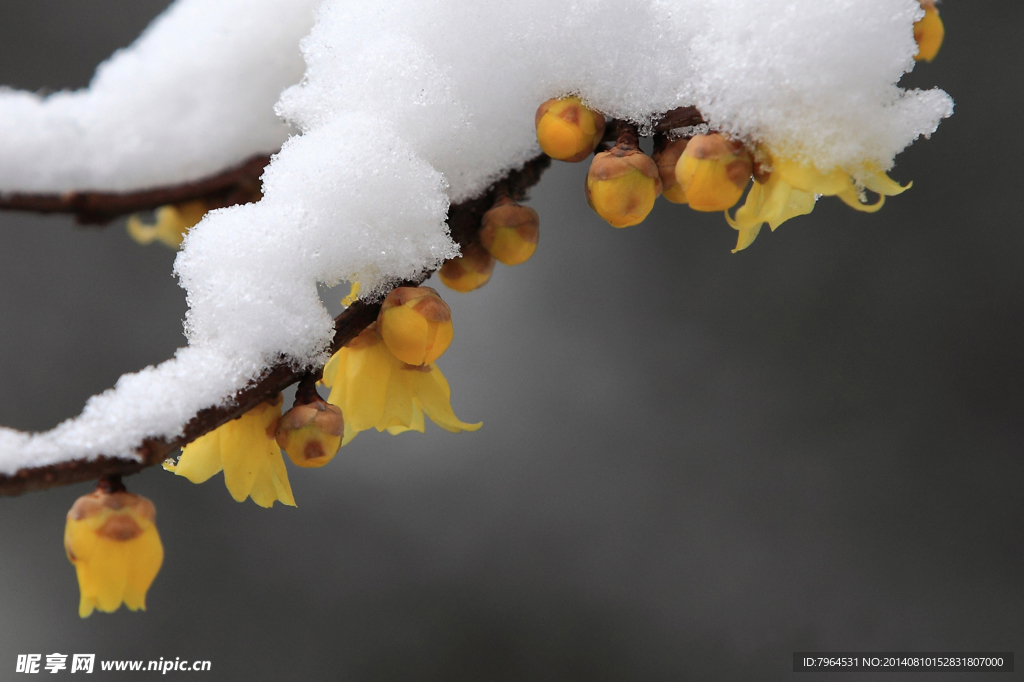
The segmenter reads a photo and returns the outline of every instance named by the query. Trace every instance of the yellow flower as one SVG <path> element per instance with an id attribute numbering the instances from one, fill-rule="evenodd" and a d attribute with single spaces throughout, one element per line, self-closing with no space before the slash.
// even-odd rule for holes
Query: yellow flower
<path id="1" fill-rule="evenodd" d="M 881 208 L 886 196 L 894 196 L 910 188 L 911 182 L 902 187 L 875 166 L 867 164 L 853 176 L 846 170 L 837 167 L 823 173 L 810 164 L 784 159 L 772 161 L 770 173 L 756 179 L 744 203 L 731 217 L 726 210 L 726 220 L 739 234 L 735 252 L 744 249 L 754 241 L 763 224 L 767 223 L 772 230 L 791 218 L 812 212 L 817 196 L 837 196 L 845 203 L 858 211 L 875 212 Z M 863 189 L 877 193 L 879 197 L 875 203 L 866 203 Z"/>
<path id="2" fill-rule="evenodd" d="M 346 445 L 361 431 L 373 428 L 395 434 L 410 430 L 424 432 L 424 414 L 440 427 L 452 432 L 475 431 L 483 425 L 460 422 L 450 406 L 450 387 L 435 363 L 412 367 L 393 355 L 382 341 L 374 323 L 334 355 L 324 368 L 322 384 L 331 389 L 328 402 L 341 408 L 344 418 L 344 432 L 342 446 Z"/>
<path id="3" fill-rule="evenodd" d="M 177 249 L 181 244 L 186 233 L 201 220 L 207 211 L 206 204 L 202 201 L 195 201 L 177 205 L 169 205 L 158 208 L 155 213 L 156 220 L 155 224 L 144 224 L 136 214 L 128 218 L 127 227 L 129 234 L 133 239 L 141 244 L 148 244 L 156 240 L 161 242 L 171 248 Z"/>
<path id="4" fill-rule="evenodd" d="M 155 508 L 148 499 L 122 491 L 112 493 L 99 489 L 79 498 L 68 513 L 64 539 L 66 554 L 75 567 L 80 590 L 79 616 L 86 618 L 96 609 L 109 613 L 117 610 L 123 602 L 130 610 L 145 609 L 145 596 L 163 562 L 163 548 L 155 524 Z"/>
<path id="5" fill-rule="evenodd" d="M 282 399 L 279 393 L 275 400 L 262 403 L 241 416 L 202 436 L 184 447 L 177 464 L 164 463 L 164 468 L 195 483 L 204 482 L 223 469 L 226 486 L 234 499 L 242 503 L 249 496 L 259 506 L 270 508 L 276 500 L 291 507 L 295 505 L 280 447 L 275 439 L 277 424 L 281 414 Z"/>
<path id="6" fill-rule="evenodd" d="M 591 153 L 602 138 L 605 128 L 605 119 L 601 114 L 593 111 L 584 106 L 578 97 L 547 100 L 536 110 L 535 121 L 538 141 L 545 154 L 557 160 L 573 162 L 581 161 Z"/>
<path id="7" fill-rule="evenodd" d="M 416 287 L 398 287 L 389 292 L 382 303 L 377 323 L 380 336 L 391 352 L 401 361 L 413 365 L 431 364 L 444 353 L 453 338 L 453 327 L 449 308 L 433 288 L 420 286 Z"/>
<path id="8" fill-rule="evenodd" d="M 919 49 L 914 59 L 930 62 L 936 57 L 944 38 L 944 25 L 936 8 L 933 0 L 921 0 L 921 5 L 925 12 L 925 16 L 914 24 L 914 37 Z"/>

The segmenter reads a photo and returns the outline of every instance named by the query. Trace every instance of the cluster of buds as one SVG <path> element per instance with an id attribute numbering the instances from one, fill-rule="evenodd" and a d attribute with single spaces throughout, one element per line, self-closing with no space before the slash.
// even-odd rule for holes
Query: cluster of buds
<path id="1" fill-rule="evenodd" d="M 526 262 L 535 252 L 539 239 L 539 216 L 534 209 L 520 204 L 506 195 L 501 195 L 490 209 L 482 216 L 478 239 L 463 248 L 461 256 L 446 262 L 439 271 L 439 277 L 444 284 L 453 290 L 464 293 L 478 289 L 489 281 L 496 261 L 510 267 Z"/>

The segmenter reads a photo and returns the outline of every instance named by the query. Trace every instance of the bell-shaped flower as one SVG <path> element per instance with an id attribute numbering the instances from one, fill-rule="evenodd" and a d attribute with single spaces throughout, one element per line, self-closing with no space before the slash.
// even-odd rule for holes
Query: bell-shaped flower
<path id="1" fill-rule="evenodd" d="M 296 506 L 280 448 L 276 440 L 276 431 L 281 412 L 282 398 L 279 393 L 274 400 L 261 403 L 238 418 L 224 424 L 185 446 L 177 463 L 164 462 L 164 468 L 195 483 L 202 483 L 223 469 L 225 484 L 234 499 L 242 503 L 249 496 L 259 506 L 270 508 L 276 500 L 286 505 Z"/>
<path id="2" fill-rule="evenodd" d="M 726 212 L 726 220 L 739 234 L 735 252 L 744 249 L 754 241 L 763 224 L 767 223 L 772 230 L 791 218 L 811 212 L 818 196 L 836 196 L 854 209 L 864 212 L 875 212 L 881 208 L 886 196 L 897 195 L 910 188 L 911 184 L 902 187 L 873 165 L 867 164 L 853 176 L 847 170 L 836 168 L 823 172 L 808 163 L 783 159 L 771 161 L 771 171 L 756 179 L 743 205 L 731 216 Z M 868 203 L 864 194 L 865 188 L 879 195 L 877 202 Z"/>
<path id="3" fill-rule="evenodd" d="M 64 541 L 67 556 L 76 569 L 80 592 L 79 616 L 86 618 L 96 609 L 106 612 L 116 611 L 123 602 L 130 610 L 145 609 L 145 596 L 162 564 L 164 552 L 155 524 L 155 507 L 148 499 L 123 491 L 114 492 L 98 489 L 92 493 L 79 498 L 67 514 Z"/>
<path id="4" fill-rule="evenodd" d="M 460 421 L 453 412 L 450 402 L 450 386 L 435 364 L 411 365 L 398 359 L 383 342 L 374 323 L 336 353 L 325 366 L 321 383 L 331 391 L 327 401 L 341 408 L 344 418 L 343 447 L 361 431 L 373 428 L 395 434 L 410 430 L 424 432 L 424 414 L 440 427 L 453 432 L 477 430 L 482 424 L 471 424 Z"/>

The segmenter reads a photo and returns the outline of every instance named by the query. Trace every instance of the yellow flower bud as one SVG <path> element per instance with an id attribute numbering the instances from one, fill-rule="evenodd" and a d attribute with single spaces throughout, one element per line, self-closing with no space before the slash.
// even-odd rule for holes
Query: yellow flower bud
<path id="1" fill-rule="evenodd" d="M 602 115 L 585 107 L 577 96 L 545 101 L 537 110 L 535 120 L 538 141 L 545 154 L 557 160 L 576 162 L 583 160 L 592 152 L 603 136 L 605 127 L 605 120 Z"/>
<path id="2" fill-rule="evenodd" d="M 914 24 L 914 38 L 919 48 L 914 60 L 923 60 L 930 62 L 936 57 L 944 38 L 944 26 L 933 0 L 921 0 L 921 5 L 925 12 L 925 16 Z"/>
<path id="3" fill-rule="evenodd" d="M 728 140 L 718 132 L 707 135 L 697 135 L 691 139 L 676 164 L 676 175 L 692 209 L 709 212 L 727 210 L 737 203 L 752 174 L 753 164 L 750 154 L 743 149 L 740 143 Z"/>
<path id="4" fill-rule="evenodd" d="M 432 363 L 445 352 L 453 337 L 453 330 L 449 308 L 433 288 L 427 287 L 398 287 L 390 292 L 384 300 L 377 320 L 379 333 L 388 349 L 402 362 L 416 366 Z"/>
<path id="5" fill-rule="evenodd" d="M 276 440 L 281 449 L 285 451 L 295 465 L 306 468 L 319 468 L 334 458 L 340 448 L 344 429 L 344 421 L 341 410 L 337 407 L 317 398 L 308 403 L 295 405 L 284 414 L 279 421 L 276 432 Z"/>
<path id="6" fill-rule="evenodd" d="M 123 602 L 130 610 L 145 609 L 145 596 L 163 562 L 163 548 L 155 524 L 155 507 L 148 499 L 122 491 L 114 492 L 98 489 L 92 493 L 79 498 L 68 512 L 64 540 L 66 554 L 76 570 L 80 591 L 79 615 L 85 619 L 96 609 L 106 612 L 116 611 Z"/>
<path id="7" fill-rule="evenodd" d="M 178 249 L 188 231 L 201 221 L 207 211 L 207 206 L 203 201 L 198 200 L 176 205 L 168 205 L 158 208 L 155 213 L 156 222 L 152 224 L 144 224 L 137 214 L 130 216 L 127 222 L 127 229 L 131 237 L 140 244 L 148 244 L 156 240 L 171 248 Z"/>
<path id="8" fill-rule="evenodd" d="M 678 204 L 688 204 L 686 195 L 676 177 L 675 169 L 679 158 L 685 150 L 689 140 L 688 138 L 681 138 L 673 141 L 655 152 L 652 157 L 657 166 L 662 185 L 662 194 L 668 201 Z"/>
<path id="9" fill-rule="evenodd" d="M 539 238 L 539 216 L 535 210 L 506 198 L 501 200 L 483 215 L 480 233 L 480 243 L 488 252 L 505 265 L 510 266 L 521 264 L 530 258 L 536 249 Z"/>
<path id="10" fill-rule="evenodd" d="M 657 167 L 652 159 L 635 147 L 628 145 L 617 145 L 610 150 L 596 155 L 591 165 L 586 179 L 585 192 L 588 203 L 594 211 L 613 226 L 619 228 L 635 225 L 643 221 L 652 209 L 656 198 L 661 192 L 662 186 Z"/>
<path id="11" fill-rule="evenodd" d="M 474 243 L 468 246 L 462 247 L 462 256 L 445 262 L 439 272 L 439 277 L 446 286 L 458 292 L 465 293 L 478 289 L 490 280 L 496 259 L 479 243 Z"/>

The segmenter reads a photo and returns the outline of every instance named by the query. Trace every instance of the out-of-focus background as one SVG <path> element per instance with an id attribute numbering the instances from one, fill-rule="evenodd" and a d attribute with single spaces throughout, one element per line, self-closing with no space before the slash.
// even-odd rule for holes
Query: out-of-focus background
<path id="1" fill-rule="evenodd" d="M 463 420 L 485 422 L 477 433 L 362 434 L 323 470 L 289 470 L 299 507 L 265 509 L 231 500 L 219 476 L 199 487 L 154 468 L 126 482 L 156 503 L 167 560 L 148 596 L 148 612 L 78 617 L 76 577 L 61 548 L 65 512 L 88 485 L 0 499 L 0 680 L 13 679 L 17 653 L 95 653 L 99 659 L 206 659 L 216 680 L 789 680 L 794 650 L 1013 651 L 1024 655 L 1022 450 L 1024 395 L 1024 226 L 1021 222 L 1021 141 L 1015 127 L 1022 105 L 1019 2 L 942 3 L 947 41 L 935 64 L 920 64 L 904 83 L 945 88 L 957 100 L 957 115 L 899 157 L 894 177 L 915 187 L 869 217 L 830 200 L 733 256 L 734 233 L 721 218 L 661 202 L 643 225 L 616 231 L 591 213 L 581 192 L 586 165 L 555 164 L 532 196 L 543 223 L 540 248 L 529 264 L 498 270 L 488 287 L 467 296 L 440 289 L 453 310 L 457 337 L 440 364 L 453 386 L 453 407 Z M 0 213 L 0 424 L 42 430 L 78 413 L 87 397 L 113 385 L 119 375 L 165 359 L 183 342 L 184 294 L 171 276 L 172 251 L 131 242 L 121 221 L 101 230 L 77 227 L 68 218 Z M 98 62 L 131 40 L 167 3 L 161 0 L 5 0 L 0 6 L 0 83 L 33 90 L 83 87 Z M 943 673 L 943 680 L 976 679 L 976 675 Z"/>

